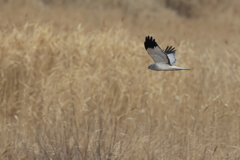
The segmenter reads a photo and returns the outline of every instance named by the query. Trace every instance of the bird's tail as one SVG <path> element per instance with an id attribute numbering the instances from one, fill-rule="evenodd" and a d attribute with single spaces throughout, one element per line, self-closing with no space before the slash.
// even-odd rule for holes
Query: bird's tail
<path id="1" fill-rule="evenodd" d="M 173 70 L 190 70 L 190 69 L 179 67 L 175 66 L 171 66 L 175 69 Z"/>

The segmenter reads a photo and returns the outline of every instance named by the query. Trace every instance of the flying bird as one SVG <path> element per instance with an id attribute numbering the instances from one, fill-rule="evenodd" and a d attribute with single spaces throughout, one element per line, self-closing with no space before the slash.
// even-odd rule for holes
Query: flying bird
<path id="1" fill-rule="evenodd" d="M 163 50 L 161 49 L 153 38 L 149 36 L 146 36 L 144 44 L 145 48 L 155 63 L 150 64 L 148 67 L 148 69 L 159 71 L 166 71 L 183 70 L 190 70 L 190 69 L 173 66 L 174 62 L 175 64 L 177 60 L 175 56 L 176 49 L 171 46 L 167 46 L 165 50 Z"/>

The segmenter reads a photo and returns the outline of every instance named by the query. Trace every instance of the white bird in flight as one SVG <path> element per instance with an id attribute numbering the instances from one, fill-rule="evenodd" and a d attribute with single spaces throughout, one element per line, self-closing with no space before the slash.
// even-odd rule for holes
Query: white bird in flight
<path id="1" fill-rule="evenodd" d="M 171 46 L 169 47 L 168 45 L 165 50 L 165 51 L 161 49 L 152 37 L 148 36 L 145 39 L 144 46 L 145 44 L 145 48 L 155 63 L 150 64 L 148 67 L 148 69 L 159 71 L 166 71 L 183 70 L 190 70 L 190 69 L 178 67 L 172 65 L 178 60 L 175 58 L 175 54 L 176 50 Z"/>

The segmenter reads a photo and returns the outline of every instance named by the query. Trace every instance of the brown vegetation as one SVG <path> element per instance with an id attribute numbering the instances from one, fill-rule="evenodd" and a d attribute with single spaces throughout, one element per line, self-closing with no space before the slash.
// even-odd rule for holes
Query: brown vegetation
<path id="1" fill-rule="evenodd" d="M 118 159 L 236 159 L 240 157 L 239 118 L 240 94 L 239 39 L 240 25 L 238 9 L 239 1 L 195 1 L 188 4 L 188 1 L 156 1 L 112 1 L 104 0 L 100 2 L 88 1 L 38 1 L 30 1 L 24 0 L 16 2 L 10 0 L 0 1 L 0 23 L 0 102 L 1 132 L 0 155 L 1 159 Z M 175 46 L 177 50 L 178 65 L 188 68 L 192 71 L 167 72 L 157 72 L 146 69 L 152 61 L 145 50 L 143 44 L 146 35 L 152 35 L 163 48 L 169 45 Z M 185 4 L 189 7 L 195 7 L 199 9 L 192 12 L 187 11 L 175 4 Z"/>

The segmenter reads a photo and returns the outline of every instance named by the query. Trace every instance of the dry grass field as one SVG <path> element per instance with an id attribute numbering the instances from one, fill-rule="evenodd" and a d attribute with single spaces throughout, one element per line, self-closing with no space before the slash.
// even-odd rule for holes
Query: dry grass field
<path id="1" fill-rule="evenodd" d="M 173 160 L 177 159 L 190 160 L 207 160 L 224 159 L 235 160 L 240 158 L 240 55 L 239 51 L 240 37 L 240 2 L 236 0 L 200 0 L 189 1 L 185 0 L 154 0 L 150 1 L 138 0 L 129 1 L 125 0 L 103 0 L 96 2 L 92 0 L 86 1 L 42 0 L 0 0 L 0 120 L 0 159 L 43 160 L 96 160 Z M 143 45 L 144 40 L 147 35 L 152 35 L 163 48 L 170 44 L 177 48 L 177 66 L 191 68 L 190 71 L 159 72 L 148 70 L 148 65 L 152 62 Z"/>

